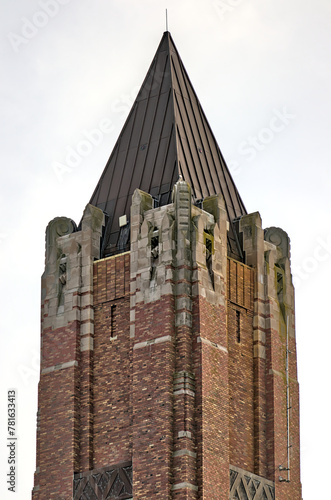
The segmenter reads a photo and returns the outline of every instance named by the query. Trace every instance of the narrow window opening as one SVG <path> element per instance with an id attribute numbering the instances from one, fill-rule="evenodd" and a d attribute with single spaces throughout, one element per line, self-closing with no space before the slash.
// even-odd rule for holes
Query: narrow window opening
<path id="1" fill-rule="evenodd" d="M 275 274 L 276 284 L 277 296 L 279 303 L 281 312 L 282 312 L 283 318 L 285 321 L 286 316 L 285 305 L 284 301 L 285 289 L 285 274 L 283 269 L 277 266 L 275 266 Z"/>
<path id="2" fill-rule="evenodd" d="M 159 233 L 157 228 L 155 227 L 152 234 L 151 241 L 151 260 L 150 277 L 150 281 L 155 280 L 156 276 L 156 270 L 158 262 L 159 252 Z"/>
<path id="3" fill-rule="evenodd" d="M 236 310 L 236 330 L 237 342 L 240 343 L 241 341 L 241 333 L 240 316 L 240 311 Z"/>
<path id="4" fill-rule="evenodd" d="M 204 233 L 204 238 L 206 250 L 206 264 L 209 274 L 213 288 L 214 288 L 214 279 L 213 264 L 214 244 L 214 240 L 213 235 L 206 231 Z"/>
<path id="5" fill-rule="evenodd" d="M 116 305 L 111 305 L 110 324 L 110 334 L 111 338 L 114 338 L 116 334 Z"/>
<path id="6" fill-rule="evenodd" d="M 123 252 L 130 249 L 130 224 L 131 223 L 127 222 L 126 223 L 122 223 L 122 226 L 120 226 L 120 230 L 118 242 L 118 247 L 121 252 Z M 126 217 L 127 216 L 123 216 L 119 218 L 121 219 L 122 217 Z M 125 221 L 123 218 L 124 222 L 125 222 L 126 218 Z"/>
<path id="7" fill-rule="evenodd" d="M 64 295 L 67 278 L 67 259 L 65 254 L 62 254 L 59 261 L 58 270 L 58 312 L 64 312 Z"/>
<path id="8" fill-rule="evenodd" d="M 284 283 L 284 276 L 282 272 L 280 272 L 276 271 L 277 287 L 277 294 L 280 295 L 283 293 Z"/>

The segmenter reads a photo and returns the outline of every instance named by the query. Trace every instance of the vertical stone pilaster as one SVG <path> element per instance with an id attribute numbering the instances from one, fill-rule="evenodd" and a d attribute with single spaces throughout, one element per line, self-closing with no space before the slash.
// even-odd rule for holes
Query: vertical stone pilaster
<path id="1" fill-rule="evenodd" d="M 174 422 L 173 483 L 172 490 L 174 499 L 187 500 L 196 500 L 198 489 L 196 475 L 196 450 L 195 443 L 196 435 L 194 423 L 195 395 L 195 376 L 193 372 L 192 355 L 193 342 L 192 331 L 192 247 L 191 220 L 192 216 L 191 199 L 191 190 L 188 184 L 180 179 L 174 187 L 173 194 L 175 217 L 175 247 L 176 251 L 174 263 L 175 269 L 175 298 L 176 354 L 173 395 L 174 399 Z"/>
<path id="2" fill-rule="evenodd" d="M 93 469 L 94 464 L 93 461 L 94 456 L 93 449 L 93 363 L 94 341 L 94 315 L 93 292 L 93 262 L 100 257 L 100 242 L 101 234 L 104 218 L 102 211 L 91 205 L 87 205 L 82 218 L 81 245 L 82 260 L 81 265 L 80 312 L 80 468 L 79 472 Z"/>
<path id="3" fill-rule="evenodd" d="M 228 413 L 229 409 L 228 362 L 225 285 L 227 263 L 226 252 L 227 230 L 227 219 L 223 200 L 220 196 L 206 199 L 203 206 L 204 211 L 194 208 L 193 266 L 194 270 L 193 297 L 194 307 L 194 321 L 193 325 L 194 341 L 194 368 L 196 379 L 196 418 L 197 440 L 197 466 L 199 493 L 199 498 L 203 499 L 216 498 L 227 498 L 229 491 L 229 424 Z"/>
<path id="4" fill-rule="evenodd" d="M 270 310 L 270 344 L 267 359 L 268 401 L 273 411 L 273 417 L 268 424 L 268 443 L 273 452 L 268 461 L 268 472 L 270 476 L 274 475 L 276 498 L 283 500 L 290 499 L 301 500 L 300 465 L 299 420 L 299 391 L 296 366 L 295 317 L 294 308 L 294 290 L 291 277 L 290 258 L 290 242 L 287 234 L 280 228 L 271 227 L 265 230 L 266 279 L 268 299 Z M 288 374 L 286 369 L 288 362 Z"/>
<path id="5" fill-rule="evenodd" d="M 267 417 L 266 394 L 266 313 L 265 276 L 264 247 L 264 236 L 261 218 L 258 212 L 240 218 L 239 229 L 243 237 L 243 247 L 245 254 L 245 262 L 255 270 L 254 296 L 253 337 L 254 375 L 254 472 L 261 476 L 265 476 L 267 472 L 266 422 Z"/>

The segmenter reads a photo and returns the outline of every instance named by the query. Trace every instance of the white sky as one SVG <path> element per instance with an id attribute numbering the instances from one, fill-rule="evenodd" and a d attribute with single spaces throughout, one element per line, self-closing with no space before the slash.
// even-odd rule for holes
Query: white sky
<path id="1" fill-rule="evenodd" d="M 329 367 L 330 363 L 329 285 L 331 275 L 330 174 L 330 87 L 331 2 L 327 0 L 157 0 L 1 0 L 1 78 L 0 85 L 1 133 L 0 248 L 1 296 L 0 485 L 1 499 L 30 499 L 35 465 L 35 434 L 39 356 L 40 279 L 44 263 L 44 231 L 49 221 L 57 216 L 68 216 L 78 222 L 103 169 L 165 29 L 165 8 L 168 7 L 169 29 L 234 178 L 248 211 L 261 213 L 264 227 L 278 226 L 289 232 L 292 248 L 292 269 L 297 282 L 296 297 L 298 364 L 301 399 L 301 444 L 303 495 L 305 500 L 325 498 L 323 477 L 330 465 Z M 6 394 L 11 387 L 18 392 L 18 493 L 7 492 Z M 69 151 L 77 150 L 90 132 L 100 127 L 105 118 L 111 122 L 100 141 L 77 158 L 75 165 L 67 163 Z M 67 169 L 59 173 L 59 163 Z"/>

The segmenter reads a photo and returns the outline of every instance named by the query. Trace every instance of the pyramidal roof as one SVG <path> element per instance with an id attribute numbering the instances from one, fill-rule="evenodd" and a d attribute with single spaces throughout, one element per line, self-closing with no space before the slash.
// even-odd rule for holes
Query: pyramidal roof
<path id="1" fill-rule="evenodd" d="M 109 215 L 103 246 L 103 257 L 125 249 L 128 239 L 129 229 L 123 230 L 119 225 L 119 217 L 125 215 L 129 221 L 132 193 L 138 188 L 152 195 L 160 206 L 171 203 L 172 188 L 180 176 L 191 185 L 194 200 L 199 200 L 218 193 L 223 195 L 230 224 L 228 243 L 229 254 L 237 258 L 242 255 L 232 220 L 247 213 L 224 159 L 169 32 L 165 32 L 140 90 L 90 201 L 93 205 L 99 207 Z"/>

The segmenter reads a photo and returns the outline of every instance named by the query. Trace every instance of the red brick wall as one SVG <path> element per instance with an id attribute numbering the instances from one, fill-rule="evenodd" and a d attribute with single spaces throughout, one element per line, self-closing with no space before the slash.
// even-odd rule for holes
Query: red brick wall
<path id="1" fill-rule="evenodd" d="M 75 383 L 78 379 L 76 368 L 66 368 L 43 376 L 40 389 L 44 397 L 46 393 L 53 394 L 48 405 L 40 404 L 40 420 L 41 424 L 39 437 L 40 441 L 39 445 L 42 452 L 39 463 L 40 470 L 39 477 L 39 483 L 41 490 L 41 495 L 37 492 L 33 498 L 40 500 L 53 499 L 68 499 L 72 497 L 72 477 L 77 463 L 79 449 L 78 442 L 78 429 L 77 422 L 74 417 L 75 408 L 77 409 L 75 398 Z"/>
<path id="2" fill-rule="evenodd" d="M 254 471 L 254 390 L 253 365 L 252 312 L 245 310 L 230 304 L 228 310 L 228 338 L 229 360 L 229 409 L 230 431 L 230 463 L 249 471 Z M 240 341 L 237 340 L 237 310 L 240 315 L 239 319 L 240 323 Z"/>
<path id="3" fill-rule="evenodd" d="M 159 343 L 141 344 L 154 339 L 169 336 L 174 337 L 174 296 L 166 295 L 159 300 L 147 304 L 141 303 L 136 305 L 134 348 L 133 353 L 133 371 L 132 392 L 133 414 L 133 487 L 135 496 L 140 499 L 161 499 L 170 498 L 171 484 L 171 469 L 173 438 L 173 383 L 175 355 L 173 341 L 169 340 Z"/>
<path id="4" fill-rule="evenodd" d="M 131 460 L 132 446 L 131 426 L 132 416 L 132 408 L 130 391 L 132 379 L 132 359 L 130 351 L 130 319 L 129 270 L 130 254 L 122 254 L 115 257 L 95 262 L 94 267 L 94 327 L 93 399 L 93 468 L 100 468 L 108 465 Z"/>
<path id="5" fill-rule="evenodd" d="M 297 380 L 296 357 L 296 345 L 294 337 L 289 336 L 289 366 L 290 404 L 289 423 L 290 451 L 290 482 L 279 482 L 279 477 L 288 478 L 288 471 L 280 471 L 279 466 L 287 467 L 287 424 L 286 401 L 286 326 L 284 321 L 280 316 L 278 332 L 270 329 L 267 338 L 267 416 L 268 477 L 276 483 L 276 498 L 282 500 L 290 498 L 294 500 L 301 500 L 300 463 L 299 420 L 299 388 Z M 295 326 L 290 324 L 290 329 Z"/>
<path id="6" fill-rule="evenodd" d="M 253 348 L 253 270 L 238 262 L 228 259 L 228 302 L 227 315 L 228 337 L 229 367 L 229 423 L 230 445 L 230 463 L 243 469 L 254 472 L 254 371 Z"/>
<path id="7" fill-rule="evenodd" d="M 72 477 L 79 463 L 79 438 L 78 401 L 79 375 L 78 366 L 70 366 L 65 368 L 54 370 L 41 374 L 39 385 L 39 421 L 37 466 L 40 470 L 37 476 L 37 485 L 41 489 L 33 494 L 33 500 L 59 499 L 63 500 L 72 497 Z M 77 321 L 65 327 L 53 331 L 47 330 L 42 334 L 42 352 L 41 369 L 46 370 L 60 364 L 74 361 L 79 362 L 79 350 L 78 341 L 79 325 Z"/>
<path id="8" fill-rule="evenodd" d="M 226 314 L 224 306 L 213 305 L 199 295 L 194 302 L 194 319 L 193 330 L 196 336 L 201 337 L 202 341 L 194 343 L 194 364 L 196 380 L 196 409 L 198 485 L 203 499 L 218 498 L 227 498 L 229 490 L 229 439 L 228 416 L 228 356 L 226 350 L 227 346 L 226 323 Z"/>
<path id="9" fill-rule="evenodd" d="M 126 296 L 129 296 L 130 290 L 130 253 L 124 253 L 110 258 L 97 261 L 94 264 L 94 278 L 93 282 L 94 290 L 94 305 L 96 305 Z"/>

